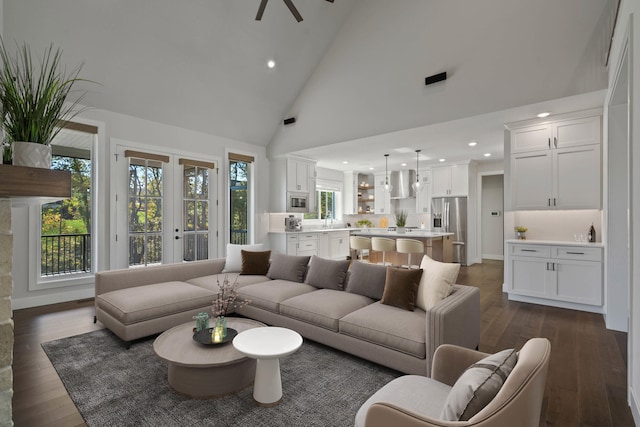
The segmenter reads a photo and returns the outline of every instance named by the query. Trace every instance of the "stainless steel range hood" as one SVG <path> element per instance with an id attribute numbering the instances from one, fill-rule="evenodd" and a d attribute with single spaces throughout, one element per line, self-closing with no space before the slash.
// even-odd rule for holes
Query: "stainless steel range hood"
<path id="1" fill-rule="evenodd" d="M 390 183 L 393 187 L 390 197 L 392 199 L 416 198 L 412 185 L 416 180 L 416 174 L 415 170 L 403 170 L 401 171 L 392 171 L 390 174 Z"/>

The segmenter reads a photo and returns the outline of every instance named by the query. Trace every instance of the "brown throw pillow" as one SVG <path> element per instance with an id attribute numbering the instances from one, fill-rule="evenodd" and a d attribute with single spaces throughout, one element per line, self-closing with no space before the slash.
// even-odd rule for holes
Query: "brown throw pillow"
<path id="1" fill-rule="evenodd" d="M 242 265 L 240 275 L 266 275 L 270 266 L 270 259 L 271 251 L 264 251 L 256 252 L 241 250 Z"/>
<path id="2" fill-rule="evenodd" d="M 418 288 L 423 271 L 422 269 L 404 269 L 392 267 L 387 268 L 385 287 L 381 301 L 382 304 L 393 306 L 410 311 L 414 311 L 417 295 Z"/>

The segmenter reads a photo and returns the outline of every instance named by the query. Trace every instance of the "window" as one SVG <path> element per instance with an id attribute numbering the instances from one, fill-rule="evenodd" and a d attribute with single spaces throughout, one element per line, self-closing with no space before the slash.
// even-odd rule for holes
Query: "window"
<path id="1" fill-rule="evenodd" d="M 342 202 L 341 198 L 342 182 L 326 179 L 319 178 L 316 185 L 315 202 L 312 206 L 315 210 L 304 214 L 304 220 L 342 220 Z"/>
<path id="2" fill-rule="evenodd" d="M 39 221 L 39 242 L 36 247 L 37 260 L 33 268 L 37 270 L 36 282 L 30 282 L 30 289 L 42 289 L 53 286 L 63 286 L 59 282 L 75 277 L 91 274 L 94 270 L 94 261 L 92 255 L 93 238 L 92 234 L 93 214 L 93 167 L 92 154 L 98 128 L 74 123 L 67 123 L 51 144 L 52 152 L 52 169 L 71 171 L 72 198 L 41 205 L 37 216 Z"/>
<path id="3" fill-rule="evenodd" d="M 210 171 L 215 168 L 215 164 L 185 159 L 180 159 L 179 163 L 183 166 L 183 210 L 182 214 L 183 220 L 183 260 L 188 261 L 208 259 L 209 249 L 209 201 Z"/>
<path id="4" fill-rule="evenodd" d="M 229 242 L 233 244 L 247 244 L 250 240 L 249 234 L 250 228 L 250 221 L 252 209 L 251 198 L 251 173 L 254 157 L 230 153 L 229 155 Z"/>

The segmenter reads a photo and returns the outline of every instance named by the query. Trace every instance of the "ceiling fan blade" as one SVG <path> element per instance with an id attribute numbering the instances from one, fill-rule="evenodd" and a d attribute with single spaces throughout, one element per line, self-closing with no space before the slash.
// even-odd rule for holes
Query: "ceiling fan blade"
<path id="1" fill-rule="evenodd" d="M 261 21 L 268 0 L 261 0 L 257 14 L 255 20 Z"/>
<path id="2" fill-rule="evenodd" d="M 283 0 L 297 21 L 297 22 L 301 22 L 303 19 L 302 17 L 295 6 L 291 0 Z"/>

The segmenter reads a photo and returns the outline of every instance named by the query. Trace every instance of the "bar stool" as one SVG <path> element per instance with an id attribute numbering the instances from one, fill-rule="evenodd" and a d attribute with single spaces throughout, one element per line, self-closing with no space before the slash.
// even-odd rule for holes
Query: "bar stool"
<path id="1" fill-rule="evenodd" d="M 411 254 L 416 253 L 424 254 L 424 243 L 420 240 L 400 238 L 396 240 L 397 253 L 404 253 L 408 254 L 408 268 L 413 268 L 411 261 Z M 414 268 L 420 268 L 417 264 Z"/>
<path id="2" fill-rule="evenodd" d="M 385 256 L 387 251 L 396 251 L 396 241 L 393 239 L 381 237 L 371 237 L 371 244 L 372 250 L 377 251 L 382 251 L 382 265 L 388 265 L 385 261 Z M 393 265 L 390 262 L 389 265 Z"/>
<path id="3" fill-rule="evenodd" d="M 358 251 L 368 250 L 371 249 L 371 239 L 367 237 L 355 236 L 350 236 L 350 245 L 351 251 L 355 251 L 357 260 L 359 256 L 362 261 L 364 261 L 362 258 L 362 253 Z"/>

